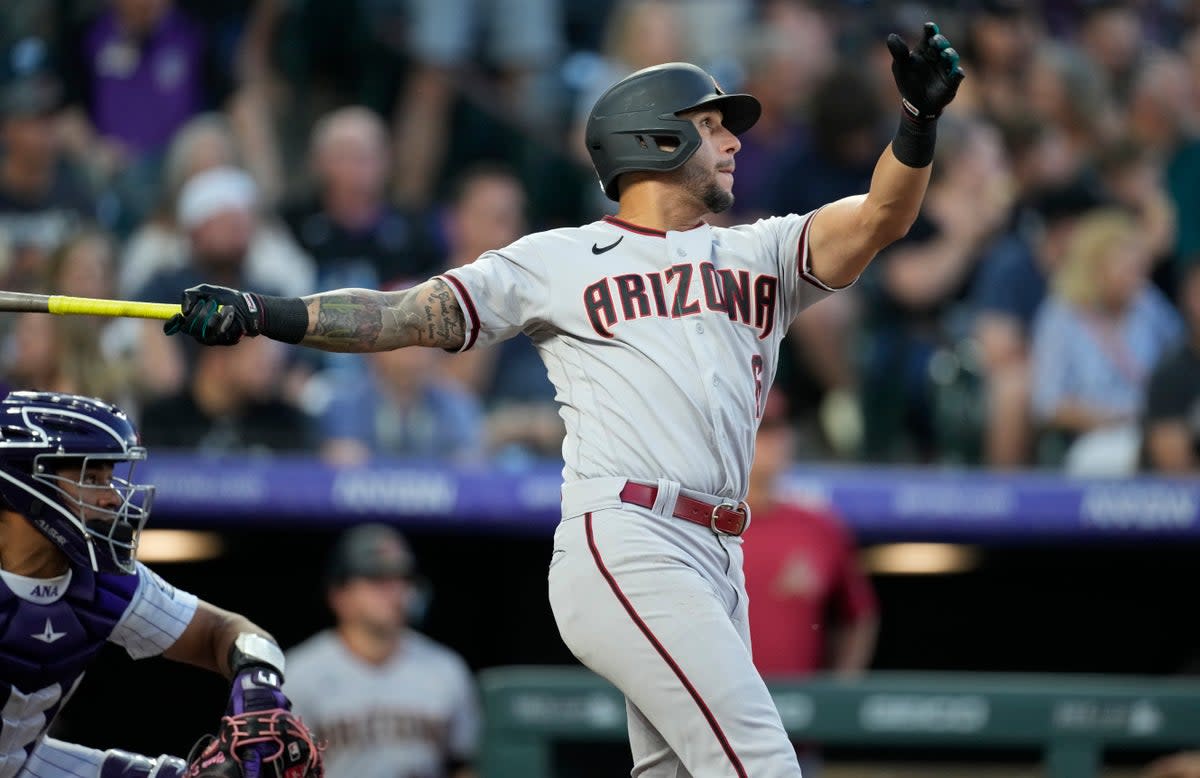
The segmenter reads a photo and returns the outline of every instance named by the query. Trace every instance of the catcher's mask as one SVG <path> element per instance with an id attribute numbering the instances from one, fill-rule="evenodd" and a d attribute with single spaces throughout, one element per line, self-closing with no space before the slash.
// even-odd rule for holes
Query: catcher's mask
<path id="1" fill-rule="evenodd" d="M 0 496 L 8 508 L 26 517 L 35 528 L 59 547 L 73 564 L 90 566 L 93 571 L 133 574 L 138 537 L 149 516 L 155 487 L 133 481 L 133 467 L 147 456 L 127 415 L 116 407 L 93 398 L 46 392 L 11 392 L 0 404 Z"/>
<path id="2" fill-rule="evenodd" d="M 712 75 L 690 63 L 672 62 L 639 70 L 610 87 L 598 100 L 588 116 L 585 133 L 587 147 L 602 188 L 608 198 L 615 201 L 619 199 L 618 179 L 621 174 L 636 171 L 669 171 L 681 167 L 701 146 L 701 138 L 693 123 L 678 114 L 701 108 L 714 108 L 723 112 L 723 126 L 736 135 L 749 130 L 761 116 L 761 104 L 749 94 L 731 94 L 724 92 Z"/>

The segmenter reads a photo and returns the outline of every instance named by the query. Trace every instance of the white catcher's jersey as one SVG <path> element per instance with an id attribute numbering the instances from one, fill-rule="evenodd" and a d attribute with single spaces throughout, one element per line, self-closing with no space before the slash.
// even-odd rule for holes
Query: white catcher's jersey
<path id="1" fill-rule="evenodd" d="M 664 477 L 694 490 L 734 500 L 744 499 L 761 406 L 776 372 L 780 342 L 797 313 L 834 291 L 810 273 L 807 237 L 811 214 L 768 218 L 749 225 L 723 229 L 702 223 L 687 231 L 654 231 L 610 217 L 585 226 L 535 233 L 442 275 L 460 302 L 467 327 L 464 349 L 489 345 L 524 331 L 538 348 L 554 387 L 566 428 L 564 481 L 613 476 L 653 482 Z"/>
<path id="2" fill-rule="evenodd" d="M 284 689 L 295 710 L 325 744 L 324 763 L 327 778 L 440 778 L 447 760 L 472 761 L 480 732 L 480 713 L 473 678 L 464 661 L 457 654 L 417 632 L 409 631 L 397 653 L 381 665 L 370 665 L 353 655 L 333 630 L 325 630 L 287 652 L 287 670 Z"/>

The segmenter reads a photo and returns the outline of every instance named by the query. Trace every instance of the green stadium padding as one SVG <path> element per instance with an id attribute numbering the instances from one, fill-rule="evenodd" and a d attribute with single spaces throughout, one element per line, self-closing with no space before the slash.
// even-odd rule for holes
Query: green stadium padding
<path id="1" fill-rule="evenodd" d="M 1046 778 L 1098 778 L 1105 749 L 1165 750 L 1200 746 L 1200 680 L 1122 676 L 876 672 L 852 681 L 823 676 L 793 680 L 777 679 L 769 683 L 785 727 L 793 738 L 832 746 L 1021 749 L 1041 749 Z M 484 670 L 480 676 L 487 726 L 481 763 L 484 778 L 551 778 L 551 748 L 555 741 L 623 741 L 626 737 L 624 699 L 613 686 L 581 667 L 509 667 Z"/>

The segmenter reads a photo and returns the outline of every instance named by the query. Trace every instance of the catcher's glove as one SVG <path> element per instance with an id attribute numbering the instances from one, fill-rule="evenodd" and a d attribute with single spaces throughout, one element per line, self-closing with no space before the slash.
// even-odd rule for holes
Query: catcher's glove
<path id="1" fill-rule="evenodd" d="M 311 733 L 298 717 L 283 707 L 224 716 L 216 735 L 205 735 L 193 748 L 188 758 L 186 778 L 323 778 L 324 772 L 320 750 Z"/>

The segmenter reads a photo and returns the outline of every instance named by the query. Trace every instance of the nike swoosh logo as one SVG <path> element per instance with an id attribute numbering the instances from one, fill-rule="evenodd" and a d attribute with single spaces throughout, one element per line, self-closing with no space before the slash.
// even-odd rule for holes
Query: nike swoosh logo
<path id="1" fill-rule="evenodd" d="M 596 244 L 593 244 L 591 251 L 595 255 L 600 255 L 614 248 L 622 241 L 624 236 L 622 235 L 613 243 L 605 247 L 601 248 Z"/>

